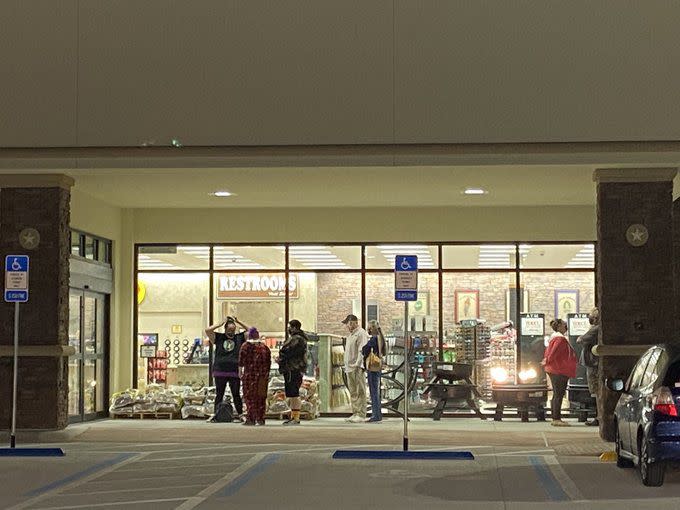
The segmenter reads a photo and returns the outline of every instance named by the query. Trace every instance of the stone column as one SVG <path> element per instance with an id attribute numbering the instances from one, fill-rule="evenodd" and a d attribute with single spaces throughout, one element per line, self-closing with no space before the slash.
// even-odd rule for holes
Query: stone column
<path id="1" fill-rule="evenodd" d="M 676 331 L 680 336 L 680 197 L 674 201 L 673 208 L 673 231 L 674 245 L 673 249 L 674 271 L 675 292 L 674 294 L 676 325 Z M 674 341 L 680 343 L 680 338 L 676 337 Z"/>
<path id="2" fill-rule="evenodd" d="M 599 343 L 607 346 L 650 345 L 671 339 L 675 334 L 673 295 L 672 232 L 672 182 L 678 169 L 658 168 L 637 169 L 597 169 L 593 175 L 597 185 L 597 281 L 601 326 Z M 603 383 L 607 378 L 626 378 L 637 359 L 633 356 L 605 356 L 600 359 L 600 391 L 598 397 L 598 414 L 601 419 L 600 434 L 604 440 L 614 441 L 613 413 L 619 394 L 609 391 Z"/>
<path id="3" fill-rule="evenodd" d="M 20 307 L 18 393 L 17 429 L 62 429 L 68 424 L 68 378 L 69 274 L 69 259 L 70 189 L 73 184 L 73 178 L 58 174 L 34 175 L 23 174 L 19 175 L 0 175 L 0 256 L 4 265 L 5 256 L 9 254 L 30 255 L 29 288 L 29 301 Z M 7 429 L 11 422 L 12 393 L 14 304 L 0 302 L 0 427 Z M 35 229 L 39 235 L 39 244 L 35 246 L 36 237 L 32 235 L 27 238 L 25 229 Z"/>

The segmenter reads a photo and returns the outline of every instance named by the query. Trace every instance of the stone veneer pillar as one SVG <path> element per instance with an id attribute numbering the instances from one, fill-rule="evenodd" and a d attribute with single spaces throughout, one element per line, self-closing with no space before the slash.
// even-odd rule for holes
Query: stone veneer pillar
<path id="1" fill-rule="evenodd" d="M 674 245 L 673 249 L 674 271 L 675 293 L 674 292 L 676 325 L 676 330 L 680 336 L 680 197 L 674 201 L 673 208 L 673 231 Z M 676 338 L 676 341 L 680 343 L 680 338 Z"/>
<path id="2" fill-rule="evenodd" d="M 672 225 L 672 182 L 678 169 L 660 168 L 636 169 L 597 169 L 593 175 L 597 185 L 597 283 L 601 323 L 599 343 L 604 346 L 649 345 L 671 340 L 676 332 L 673 298 Z M 609 378 L 626 378 L 637 359 L 633 356 L 602 356 L 600 362 L 600 391 L 598 397 L 598 413 L 600 417 L 600 434 L 605 440 L 614 441 L 613 412 L 620 395 L 607 389 L 603 381 Z"/>
<path id="3" fill-rule="evenodd" d="M 0 175 L 0 256 L 4 265 L 5 256 L 9 254 L 24 254 L 30 256 L 29 284 L 30 292 L 28 303 L 21 304 L 19 338 L 20 344 L 17 429 L 62 429 L 68 424 L 68 388 L 69 258 L 70 190 L 74 180 L 68 176 L 55 174 L 35 175 L 17 175 Z M 12 399 L 12 371 L 14 304 L 0 302 L 0 428 L 10 428 Z M 20 233 L 27 228 L 36 229 L 40 236 L 39 246 L 32 248 L 25 242 L 20 242 Z"/>

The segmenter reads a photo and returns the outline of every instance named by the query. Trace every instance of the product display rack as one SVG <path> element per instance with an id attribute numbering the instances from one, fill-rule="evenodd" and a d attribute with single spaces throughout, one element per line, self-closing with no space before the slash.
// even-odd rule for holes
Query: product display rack
<path id="1" fill-rule="evenodd" d="M 164 384 L 167 382 L 168 362 L 168 352 L 163 350 L 158 350 L 155 357 L 147 358 L 147 384 L 157 383 L 160 384 Z"/>
<path id="2" fill-rule="evenodd" d="M 472 379 L 473 384 L 477 387 L 477 391 L 482 397 L 487 399 L 491 397 L 491 388 L 492 380 L 490 372 L 492 367 L 491 352 L 491 330 L 481 319 L 472 321 L 463 321 L 456 327 L 453 338 L 447 338 L 447 348 L 443 357 L 446 362 L 455 362 L 471 364 L 474 368 Z M 449 354 L 452 350 L 453 356 Z"/>

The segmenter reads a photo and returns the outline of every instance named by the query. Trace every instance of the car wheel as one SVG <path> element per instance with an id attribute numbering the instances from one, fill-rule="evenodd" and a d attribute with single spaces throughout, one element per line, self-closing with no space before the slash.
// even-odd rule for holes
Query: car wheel
<path id="1" fill-rule="evenodd" d="M 657 487 L 663 485 L 665 472 L 665 464 L 661 462 L 650 463 L 649 460 L 648 443 L 644 437 L 639 441 L 641 442 L 639 450 L 640 451 L 639 466 L 640 474 L 642 482 L 645 486 Z"/>
<path id="2" fill-rule="evenodd" d="M 634 467 L 633 462 L 629 459 L 623 458 L 621 455 L 621 448 L 622 450 L 621 439 L 619 433 L 618 424 L 615 423 L 615 440 L 617 460 L 616 463 L 617 467 L 622 468 L 630 468 Z"/>

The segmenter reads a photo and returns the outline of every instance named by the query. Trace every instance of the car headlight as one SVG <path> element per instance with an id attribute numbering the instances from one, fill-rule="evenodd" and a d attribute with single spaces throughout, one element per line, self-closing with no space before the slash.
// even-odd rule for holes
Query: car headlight
<path id="1" fill-rule="evenodd" d="M 526 381 L 537 378 L 537 373 L 535 369 L 534 368 L 530 368 L 526 370 L 524 370 L 519 372 L 518 376 L 521 381 Z"/>
<path id="2" fill-rule="evenodd" d="M 494 367 L 490 369 L 490 374 L 493 380 L 498 383 L 503 383 L 507 381 L 508 377 L 508 373 L 506 369 L 502 367 Z"/>

